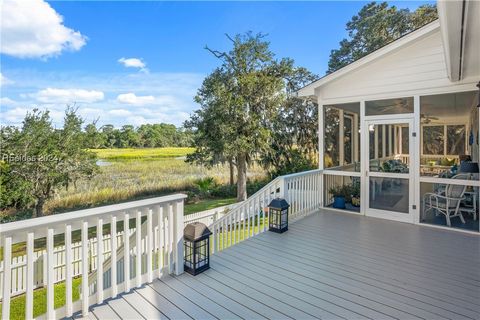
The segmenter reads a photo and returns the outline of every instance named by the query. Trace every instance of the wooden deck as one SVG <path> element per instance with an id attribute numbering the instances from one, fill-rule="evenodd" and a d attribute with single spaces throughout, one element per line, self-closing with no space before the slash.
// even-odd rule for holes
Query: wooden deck
<path id="1" fill-rule="evenodd" d="M 313 318 L 332 319 L 480 319 L 480 237 L 476 236 L 348 214 L 322 212 L 310 216 L 290 225 L 290 230 L 285 234 L 264 233 L 212 256 L 211 269 L 195 277 L 185 274 L 178 277 L 167 277 L 100 305 L 92 307 L 89 317 L 93 319 L 262 319 L 309 319 Z"/>

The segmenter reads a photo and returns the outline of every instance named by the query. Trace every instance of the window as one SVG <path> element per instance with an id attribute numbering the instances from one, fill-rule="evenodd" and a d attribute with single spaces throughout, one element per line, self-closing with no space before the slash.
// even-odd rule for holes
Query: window
<path id="1" fill-rule="evenodd" d="M 414 106 L 413 97 L 409 97 L 407 98 L 402 98 L 382 100 L 372 101 L 366 101 L 365 108 L 366 106 L 366 116 L 383 115 L 393 114 L 414 113 Z"/>
<path id="2" fill-rule="evenodd" d="M 401 149 L 402 147 L 401 154 L 409 154 L 409 128 L 407 127 L 401 127 L 402 142 Z"/>
<path id="3" fill-rule="evenodd" d="M 440 177 L 451 176 L 452 173 L 457 173 L 460 166 L 460 160 L 462 157 L 471 158 L 472 162 L 479 162 L 478 131 L 479 133 L 478 114 L 478 97 L 476 92 L 462 92 L 458 93 L 425 96 L 420 98 L 421 153 L 420 158 L 420 170 L 421 176 Z"/>
<path id="4" fill-rule="evenodd" d="M 444 155 L 444 146 L 445 142 L 444 131 L 444 126 L 423 126 L 423 154 L 428 155 Z"/>
<path id="5" fill-rule="evenodd" d="M 447 143 L 446 147 L 447 153 L 449 155 L 465 154 L 465 125 L 447 125 Z"/>
<path id="6" fill-rule="evenodd" d="M 323 126 L 324 134 L 324 169 L 346 171 L 360 171 L 360 114 L 359 116 L 360 106 L 359 102 L 344 104 L 324 106 L 324 122 Z"/>

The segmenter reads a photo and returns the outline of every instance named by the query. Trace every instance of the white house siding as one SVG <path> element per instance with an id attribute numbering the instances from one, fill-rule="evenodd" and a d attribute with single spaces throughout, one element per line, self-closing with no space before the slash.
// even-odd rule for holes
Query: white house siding
<path id="1" fill-rule="evenodd" d="M 467 83 L 467 87 L 475 88 L 473 79 L 455 83 L 450 82 L 447 75 L 443 46 L 439 27 L 428 34 L 385 55 L 351 72 L 316 89 L 316 94 L 323 103 L 338 101 L 353 101 L 366 100 L 380 97 L 384 98 L 426 93 L 432 93 L 452 90 Z"/>

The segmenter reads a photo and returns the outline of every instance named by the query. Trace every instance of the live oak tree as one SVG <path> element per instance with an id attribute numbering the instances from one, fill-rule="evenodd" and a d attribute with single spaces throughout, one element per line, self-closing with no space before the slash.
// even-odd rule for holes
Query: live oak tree
<path id="1" fill-rule="evenodd" d="M 262 34 L 248 33 L 244 35 L 238 35 L 233 38 L 227 36 L 232 43 L 233 47 L 230 51 L 221 51 L 205 48 L 221 61 L 221 66 L 205 79 L 195 99 L 201 107 L 184 126 L 194 129 L 196 134 L 196 151 L 188 160 L 212 164 L 230 160 L 235 164 L 237 171 L 237 200 L 241 201 L 247 199 L 247 167 L 252 160 L 270 148 L 271 136 L 269 125 L 284 97 L 284 75 L 292 63 L 289 59 L 276 60 Z"/>
<path id="2" fill-rule="evenodd" d="M 346 25 L 346 29 L 348 32 L 348 39 L 344 39 L 339 43 L 340 47 L 331 51 L 327 74 L 333 72 L 353 62 L 408 33 L 438 18 L 435 5 L 422 5 L 413 12 L 408 9 L 399 9 L 394 6 L 389 6 L 387 2 L 378 3 L 372 2 L 363 7 Z"/>
<path id="3" fill-rule="evenodd" d="M 278 108 L 271 122 L 271 148 L 261 155 L 261 163 L 269 172 L 272 177 L 297 172 L 313 169 L 318 167 L 318 106 L 315 100 L 309 99 L 301 99 L 296 96 L 296 92 L 319 77 L 302 67 L 294 67 L 292 66 L 285 76 L 286 85 L 285 90 L 286 94 L 286 98 Z"/>
<path id="4" fill-rule="evenodd" d="M 56 129 L 52 124 L 48 111 L 43 112 L 36 109 L 26 115 L 21 128 L 2 128 L 2 166 L 7 170 L 2 170 L 1 189 L 6 188 L 9 181 L 14 181 L 21 185 L 23 191 L 33 198 L 35 202 L 35 211 L 34 216 L 42 216 L 44 212 L 44 206 L 46 201 L 54 196 L 55 192 L 62 187 L 67 187 L 81 178 L 91 177 L 97 170 L 95 154 L 85 149 L 85 137 L 81 130 L 83 122 L 74 109 L 68 108 L 65 113 L 64 124 L 61 129 Z"/>

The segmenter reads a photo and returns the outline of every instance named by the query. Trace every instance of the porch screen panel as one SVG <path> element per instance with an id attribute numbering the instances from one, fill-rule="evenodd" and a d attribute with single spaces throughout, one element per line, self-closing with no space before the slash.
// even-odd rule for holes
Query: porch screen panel
<path id="1" fill-rule="evenodd" d="M 479 162 L 478 149 L 478 110 L 477 106 L 478 100 L 476 92 L 462 92 L 427 96 L 420 97 L 420 117 L 422 137 L 420 150 L 422 155 L 420 160 L 421 166 L 420 172 L 422 176 L 426 176 L 442 178 L 448 178 L 458 173 L 461 160 L 463 159 L 475 162 Z"/>
<path id="2" fill-rule="evenodd" d="M 390 130 L 388 125 L 382 124 L 377 125 L 370 125 L 369 130 L 369 170 L 373 172 L 408 173 L 410 165 L 409 142 L 409 129 L 408 124 L 396 124 L 392 125 L 392 130 L 394 133 L 391 138 L 385 133 Z M 389 154 L 389 150 L 392 150 L 393 154 Z"/>
<path id="3" fill-rule="evenodd" d="M 360 177 L 334 175 L 326 173 L 323 177 L 324 181 L 323 195 L 324 197 L 324 207 L 354 212 L 360 212 L 361 205 L 360 200 L 360 194 L 361 186 Z"/>
<path id="4" fill-rule="evenodd" d="M 370 177 L 369 182 L 370 182 L 369 191 L 369 208 L 390 211 L 408 214 L 409 212 L 409 179 L 400 178 Z"/>
<path id="5" fill-rule="evenodd" d="M 479 128 L 478 91 L 469 91 L 420 97 L 420 114 L 422 137 L 420 169 L 420 222 L 445 227 L 478 232 L 480 228 L 479 224 L 480 186 L 478 169 L 479 157 Z"/>
<path id="6" fill-rule="evenodd" d="M 421 198 L 420 207 L 420 222 L 439 226 L 448 227 L 471 231 L 479 232 L 479 211 L 478 207 L 479 203 L 479 188 L 463 185 L 456 185 L 441 183 L 432 183 L 422 182 L 420 185 L 420 194 Z M 462 200 L 458 201 L 459 195 L 462 195 Z M 452 179 L 453 182 L 458 179 Z M 448 208 L 446 205 L 448 199 Z"/>
<path id="7" fill-rule="evenodd" d="M 323 125 L 324 135 L 324 168 L 328 170 L 347 171 L 360 171 L 360 103 L 348 103 L 342 104 L 324 106 L 324 121 Z"/>

